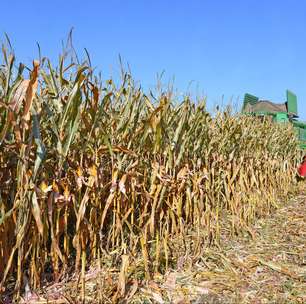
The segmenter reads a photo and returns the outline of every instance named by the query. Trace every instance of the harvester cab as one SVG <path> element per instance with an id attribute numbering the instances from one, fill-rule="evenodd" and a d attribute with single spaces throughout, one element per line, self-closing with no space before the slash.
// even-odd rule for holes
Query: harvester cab
<path id="1" fill-rule="evenodd" d="M 300 148 L 304 150 L 306 156 L 306 122 L 298 121 L 298 113 L 297 98 L 295 94 L 287 89 L 286 94 L 287 99 L 286 102 L 280 103 L 275 103 L 268 100 L 261 100 L 257 97 L 253 95 L 247 93 L 244 97 L 242 112 L 249 115 L 259 116 L 263 117 L 268 116 L 274 121 L 280 123 L 292 123 L 296 131 L 297 137 L 299 142 Z M 299 168 L 299 173 L 302 172 L 301 176 L 306 177 L 306 170 L 300 170 Z M 302 162 L 300 168 L 306 166 L 305 155 Z"/>

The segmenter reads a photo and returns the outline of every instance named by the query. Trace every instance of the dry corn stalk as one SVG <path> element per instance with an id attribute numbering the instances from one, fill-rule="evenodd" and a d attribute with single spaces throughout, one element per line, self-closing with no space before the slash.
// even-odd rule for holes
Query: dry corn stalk
<path id="1" fill-rule="evenodd" d="M 102 253 L 123 254 L 122 268 L 118 290 L 124 295 L 128 255 L 143 254 L 143 266 L 148 279 L 151 271 L 164 271 L 178 254 L 168 244 L 175 238 L 182 239 L 186 250 L 199 254 L 202 246 L 218 242 L 223 225 L 228 225 L 233 234 L 245 231 L 252 233 L 248 226 L 256 217 L 267 214 L 275 207 L 277 196 L 288 192 L 294 180 L 298 151 L 293 131 L 289 126 L 277 125 L 268 120 L 262 121 L 224 111 L 214 117 L 205 110 L 205 100 L 197 105 L 186 99 L 179 103 L 171 93 L 158 97 L 157 104 L 137 87 L 129 74 L 124 74 L 120 85 L 116 86 L 113 81 L 100 82 L 86 65 L 67 64 L 62 56 L 57 69 L 53 68 L 50 62 L 46 60 L 41 66 L 36 61 L 29 80 L 24 80 L 22 68 L 16 74 L 13 67 L 14 56 L 0 68 L 0 130 L 1 134 L 0 169 L 0 274 L 3 288 L 10 273 L 17 278 L 16 289 L 22 286 L 22 273 L 27 267 L 31 285 L 39 286 L 43 274 L 47 266 L 56 280 L 66 271 L 68 264 L 74 262 L 78 271 L 82 258 L 82 274 L 86 263 Z"/>

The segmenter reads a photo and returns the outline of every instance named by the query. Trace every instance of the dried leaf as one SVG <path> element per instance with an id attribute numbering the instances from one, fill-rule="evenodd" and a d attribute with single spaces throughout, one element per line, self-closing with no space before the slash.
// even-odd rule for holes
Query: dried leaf
<path id="1" fill-rule="evenodd" d="M 41 236 L 43 237 L 43 225 L 41 217 L 41 212 L 37 199 L 36 193 L 34 190 L 32 193 L 32 211 L 34 218 L 35 219 L 38 230 Z"/>
<path id="2" fill-rule="evenodd" d="M 33 61 L 33 70 L 31 74 L 31 76 L 26 92 L 24 110 L 23 114 L 23 118 L 26 122 L 27 121 L 30 119 L 30 111 L 32 104 L 34 98 L 37 90 L 38 82 L 38 78 L 39 68 L 40 64 L 39 61 Z"/>
<path id="3" fill-rule="evenodd" d="M 126 255 L 122 255 L 121 258 L 122 259 L 121 268 L 118 280 L 118 291 L 121 297 L 123 297 L 125 294 L 126 288 L 126 284 L 127 272 L 129 265 L 129 257 Z"/>

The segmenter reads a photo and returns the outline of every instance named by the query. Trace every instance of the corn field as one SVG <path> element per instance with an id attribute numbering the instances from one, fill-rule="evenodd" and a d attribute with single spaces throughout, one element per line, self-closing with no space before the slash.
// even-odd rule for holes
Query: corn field
<path id="1" fill-rule="evenodd" d="M 77 63 L 62 55 L 56 67 L 46 58 L 34 62 L 30 68 L 16 62 L 13 52 L 3 47 L 0 72 L 0 278 L 2 292 L 10 278 L 14 278 L 16 293 L 22 288 L 25 272 L 32 287 L 38 289 L 47 272 L 55 282 L 73 265 L 75 271 L 84 271 L 91 261 L 110 253 L 115 256 L 114 265 L 122 257 L 142 256 L 142 268 L 147 279 L 155 272 L 163 272 L 178 258 L 179 250 L 174 250 L 172 244 L 175 240 L 196 254 L 204 247 L 219 243 L 225 230 L 233 236 L 245 231 L 256 218 L 267 215 L 277 206 L 277 198 L 288 193 L 293 186 L 298 155 L 298 147 L 291 126 L 277 125 L 270 121 L 234 114 L 227 110 L 212 115 L 206 110 L 205 99 L 195 102 L 186 97 L 180 101 L 169 91 L 156 96 L 146 94 L 135 83 L 129 73 L 123 72 L 118 85 L 113 80 L 103 80 L 95 74 L 88 61 Z"/>

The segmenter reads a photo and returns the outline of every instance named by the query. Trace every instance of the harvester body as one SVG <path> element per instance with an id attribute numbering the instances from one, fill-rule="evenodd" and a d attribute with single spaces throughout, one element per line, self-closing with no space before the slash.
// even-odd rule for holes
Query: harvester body
<path id="1" fill-rule="evenodd" d="M 257 116 L 268 116 L 272 117 L 273 121 L 281 123 L 292 123 L 296 131 L 297 135 L 300 145 L 300 147 L 306 151 L 306 122 L 298 121 L 298 115 L 297 98 L 295 94 L 287 89 L 287 101 L 283 103 L 276 103 L 266 100 L 259 100 L 259 98 L 253 95 L 249 94 L 245 94 L 242 112 L 246 114 Z"/>

